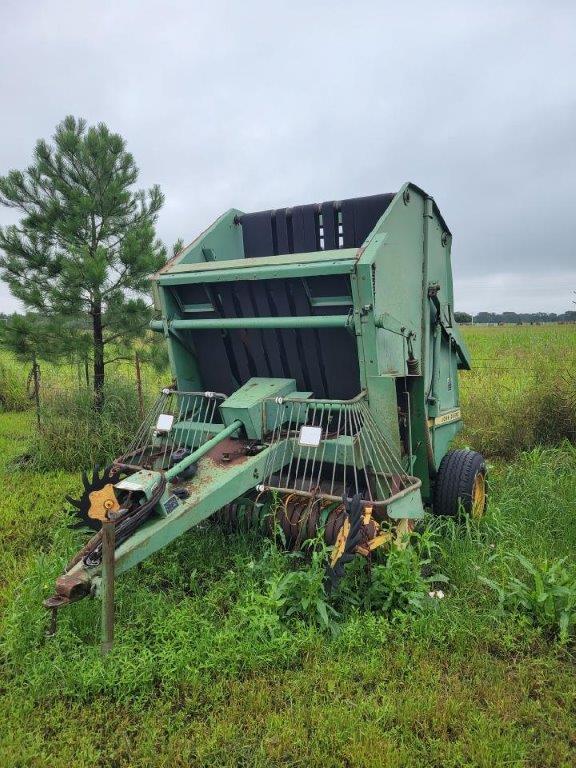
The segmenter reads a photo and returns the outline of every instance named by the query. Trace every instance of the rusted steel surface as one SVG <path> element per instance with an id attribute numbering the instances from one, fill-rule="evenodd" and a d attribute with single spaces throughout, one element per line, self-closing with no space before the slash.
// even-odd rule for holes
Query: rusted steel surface
<path id="1" fill-rule="evenodd" d="M 68 597 L 71 601 L 83 597 L 89 592 L 90 586 L 90 580 L 87 574 L 83 571 L 78 571 L 72 574 L 66 574 L 58 578 L 56 582 L 56 594 Z"/>
<path id="2" fill-rule="evenodd" d="M 102 606 L 102 653 L 105 654 L 111 650 L 114 639 L 114 598 L 115 576 L 115 525 L 111 522 L 104 522 L 102 527 L 103 583 Z"/>
<path id="3" fill-rule="evenodd" d="M 243 463 L 247 460 L 247 449 L 250 441 L 228 438 L 226 438 L 212 449 L 208 452 L 207 456 L 216 464 L 220 466 L 225 465 L 235 465 Z"/>
<path id="4" fill-rule="evenodd" d="M 90 592 L 90 580 L 88 575 L 83 571 L 78 571 L 73 574 L 65 574 L 59 577 L 56 581 L 56 593 L 42 602 L 44 607 L 52 611 L 51 626 L 48 634 L 55 632 L 56 621 L 55 611 L 64 606 L 77 601 L 87 596 Z"/>

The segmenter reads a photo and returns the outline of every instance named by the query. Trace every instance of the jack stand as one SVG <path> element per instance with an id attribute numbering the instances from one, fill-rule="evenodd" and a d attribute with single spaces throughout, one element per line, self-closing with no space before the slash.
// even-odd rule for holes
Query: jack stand
<path id="1" fill-rule="evenodd" d="M 102 524 L 102 640 L 101 651 L 104 656 L 112 649 L 114 638 L 114 589 L 115 567 L 115 523 L 105 519 Z"/>

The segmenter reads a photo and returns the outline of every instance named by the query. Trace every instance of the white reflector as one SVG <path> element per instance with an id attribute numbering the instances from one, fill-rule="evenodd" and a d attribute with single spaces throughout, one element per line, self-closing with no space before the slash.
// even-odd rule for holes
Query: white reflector
<path id="1" fill-rule="evenodd" d="M 318 447 L 322 438 L 322 427 L 302 426 L 300 432 L 298 441 L 301 446 Z"/>
<path id="2" fill-rule="evenodd" d="M 156 431 L 162 433 L 167 433 L 171 430 L 174 420 L 174 416 L 170 414 L 160 414 L 157 420 L 156 427 Z"/>

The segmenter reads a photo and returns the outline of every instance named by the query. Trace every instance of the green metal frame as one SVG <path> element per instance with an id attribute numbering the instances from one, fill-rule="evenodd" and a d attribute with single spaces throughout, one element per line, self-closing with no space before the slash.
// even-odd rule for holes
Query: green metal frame
<path id="1" fill-rule="evenodd" d="M 193 352 L 178 333 L 191 329 L 307 328 L 348 327 L 357 339 L 361 386 L 367 390 L 371 407 L 384 426 L 387 438 L 401 453 L 397 411 L 397 379 L 408 381 L 412 454 L 407 461 L 422 480 L 424 501 L 430 503 L 432 482 L 437 468 L 451 440 L 461 426 L 459 417 L 446 421 L 443 416 L 457 413 L 459 406 L 457 368 L 470 368 L 470 355 L 455 323 L 450 255 L 452 236 L 434 200 L 417 186 L 407 183 L 402 186 L 360 249 L 345 249 L 259 258 L 243 258 L 242 244 L 232 252 L 227 244 L 243 213 L 235 210 L 228 212 L 194 243 L 194 260 L 189 249 L 177 263 L 170 264 L 156 275 L 157 290 L 162 295 L 163 320 L 152 323 L 154 329 L 163 332 L 169 343 L 174 374 L 181 388 L 193 378 L 195 386 L 202 388 L 194 367 Z M 170 286 L 240 280 L 266 280 L 349 273 L 353 298 L 353 314 L 303 317 L 274 317 L 193 319 L 183 317 L 170 298 Z M 406 366 L 408 341 L 415 357 L 420 361 L 421 376 L 409 376 Z M 209 240 L 212 245 L 218 241 L 223 247 L 213 247 L 211 262 L 201 261 L 198 255 Z M 429 292 L 439 286 L 432 297 Z M 193 369 L 193 375 L 182 373 Z"/>
<path id="2" fill-rule="evenodd" d="M 404 184 L 360 248 L 245 259 L 239 210 L 228 211 L 154 277 L 154 296 L 162 318 L 151 323 L 154 330 L 163 333 L 168 343 L 171 368 L 180 391 L 201 391 L 203 387 L 195 360 L 194 346 L 184 334 L 191 329 L 199 333 L 206 329 L 347 328 L 356 337 L 361 389 L 366 391 L 369 407 L 383 434 L 408 473 L 420 479 L 423 503 L 431 503 L 434 477 L 444 453 L 460 426 L 457 369 L 470 367 L 470 357 L 455 323 L 450 255 L 452 236 L 432 198 L 414 184 Z M 198 474 L 190 485 L 191 497 L 178 503 L 172 512 L 148 521 L 116 550 L 116 573 L 127 570 L 230 502 L 256 488 L 266 463 L 281 461 L 273 446 L 263 446 L 258 454 L 246 456 L 242 462 L 222 466 L 206 455 L 227 437 L 242 434 L 261 441 L 267 431 L 260 408 L 272 389 L 297 395 L 294 380 L 257 379 L 234 394 L 221 407 L 224 425 L 180 464 L 165 472 L 168 482 L 190 464 L 198 462 Z M 353 306 L 350 314 L 318 315 L 304 317 L 192 318 L 178 303 L 172 290 L 180 286 L 252 280 L 276 280 L 334 274 L 349 275 Z M 421 517 L 422 503 L 411 496 L 399 499 L 390 517 Z M 403 451 L 398 415 L 399 396 L 404 397 L 409 411 L 408 452 Z M 408 357 L 419 361 L 419 371 L 408 370 Z M 98 580 L 100 568 L 85 573 L 88 580 Z M 80 562 L 74 572 L 86 571 Z M 313 393 L 300 393 L 305 399 Z"/>

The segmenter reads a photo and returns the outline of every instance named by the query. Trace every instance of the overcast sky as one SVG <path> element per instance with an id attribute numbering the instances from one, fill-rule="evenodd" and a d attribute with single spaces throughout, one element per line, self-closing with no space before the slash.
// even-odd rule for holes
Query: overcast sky
<path id="1" fill-rule="evenodd" d="M 51 136 L 57 123 L 68 113 L 103 122 L 126 138 L 141 170 L 140 186 L 160 183 L 167 200 L 159 220 L 159 234 L 169 245 L 182 235 L 187 242 L 230 206 L 246 211 L 393 191 L 410 179 L 435 197 L 454 235 L 452 252 L 457 308 L 464 310 L 563 311 L 570 308 L 576 275 L 576 2 L 553 0 L 546 2 L 371 2 L 367 0 L 203 2 L 0 0 L 0 90 L 2 101 L 0 175 L 29 163 L 36 139 Z M 0 310 L 9 311 L 18 308 L 4 284 L 0 284 Z M 12 212 L 0 209 L 0 224 L 14 221 Z"/>

